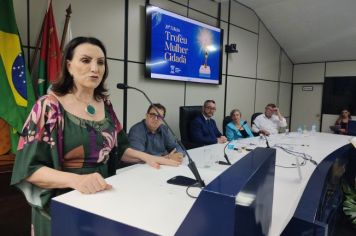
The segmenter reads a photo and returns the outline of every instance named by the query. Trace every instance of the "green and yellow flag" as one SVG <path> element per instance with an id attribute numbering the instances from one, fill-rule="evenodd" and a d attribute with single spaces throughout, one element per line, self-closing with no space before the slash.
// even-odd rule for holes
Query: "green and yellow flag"
<path id="1" fill-rule="evenodd" d="M 35 99 L 31 78 L 26 66 L 22 49 L 14 12 L 12 0 L 1 0 L 0 3 L 0 118 L 4 119 L 11 127 L 11 132 L 12 151 L 15 152 L 17 147 L 18 137 L 17 132 L 21 132 L 24 123 L 34 103 Z"/>

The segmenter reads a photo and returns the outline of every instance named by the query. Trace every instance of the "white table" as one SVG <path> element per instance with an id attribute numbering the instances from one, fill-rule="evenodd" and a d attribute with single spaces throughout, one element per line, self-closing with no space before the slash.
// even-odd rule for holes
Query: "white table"
<path id="1" fill-rule="evenodd" d="M 170 185 L 165 182 L 170 178 L 179 175 L 194 177 L 187 166 L 174 167 L 162 166 L 158 171 L 146 165 L 141 164 L 118 170 L 117 175 L 107 179 L 108 183 L 114 185 L 112 190 L 90 195 L 84 195 L 75 190 L 53 199 L 58 202 L 116 221 L 150 232 L 161 235 L 174 235 L 192 206 L 195 200 L 186 195 L 186 187 Z M 297 169 L 276 167 L 275 171 L 274 196 L 273 200 L 272 221 L 269 235 L 279 235 L 292 217 L 308 180 L 316 166 L 308 162 L 301 169 L 303 179 L 299 180 Z M 289 135 L 280 134 L 268 138 L 271 148 L 276 144 L 281 144 L 295 151 L 305 152 L 313 157 L 318 163 L 330 153 L 348 143 L 350 137 L 346 136 L 323 133 L 303 134 L 290 133 Z M 230 166 L 213 164 L 208 168 L 199 168 L 200 174 L 205 183 L 209 183 Z M 276 165 L 291 166 L 295 162 L 295 158 L 277 148 Z M 235 147 L 248 147 L 265 146 L 265 141 L 257 137 L 234 142 Z M 198 167 L 202 164 L 204 151 L 207 147 L 188 150 Z M 213 154 L 214 160 L 223 160 L 224 144 L 216 144 L 208 147 Z M 240 152 L 228 149 L 227 153 L 232 163 L 237 162 L 246 155 L 247 151 Z"/>

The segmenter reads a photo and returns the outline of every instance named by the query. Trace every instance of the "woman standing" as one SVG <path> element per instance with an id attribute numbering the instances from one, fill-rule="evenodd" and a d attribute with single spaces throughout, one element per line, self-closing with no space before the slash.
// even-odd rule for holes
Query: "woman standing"
<path id="1" fill-rule="evenodd" d="M 225 132 L 226 130 L 226 136 L 228 140 L 228 141 L 235 140 L 243 138 L 254 137 L 247 123 L 247 121 L 241 119 L 241 114 L 240 110 L 236 109 L 234 109 L 230 112 L 230 116 L 232 120 L 232 121 L 226 125 Z"/>
<path id="2" fill-rule="evenodd" d="M 78 37 L 69 42 L 63 56 L 61 77 L 53 85 L 49 94 L 42 97 L 35 104 L 30 115 L 25 123 L 19 143 L 11 183 L 21 189 L 32 207 L 32 222 L 35 236 L 51 235 L 50 224 L 50 201 L 53 197 L 73 189 L 85 194 L 90 194 L 109 189 L 113 187 L 103 179 L 115 173 L 117 161 L 121 159 L 130 162 L 144 162 L 156 168 L 161 164 L 176 166 L 180 164 L 176 161 L 151 155 L 131 149 L 125 134 L 108 98 L 104 84 L 108 74 L 106 50 L 102 42 L 95 38 L 87 37 Z"/>

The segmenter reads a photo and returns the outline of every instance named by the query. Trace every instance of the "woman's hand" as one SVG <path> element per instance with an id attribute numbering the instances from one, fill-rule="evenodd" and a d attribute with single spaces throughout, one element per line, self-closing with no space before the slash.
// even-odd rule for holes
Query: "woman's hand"
<path id="1" fill-rule="evenodd" d="M 103 177 L 98 173 L 91 173 L 93 174 L 77 175 L 75 176 L 73 187 L 74 189 L 79 191 L 82 193 L 86 194 L 90 194 L 105 190 L 109 190 L 113 187 L 109 184 L 107 184 Z"/>
<path id="2" fill-rule="evenodd" d="M 347 134 L 346 129 L 341 129 L 340 127 L 339 132 L 339 133 L 344 134 L 346 134 L 346 132 Z"/>

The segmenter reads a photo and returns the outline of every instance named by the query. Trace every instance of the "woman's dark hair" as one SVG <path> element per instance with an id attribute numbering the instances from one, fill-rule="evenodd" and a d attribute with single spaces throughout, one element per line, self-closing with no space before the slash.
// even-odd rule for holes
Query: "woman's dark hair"
<path id="1" fill-rule="evenodd" d="M 73 79 L 67 68 L 67 61 L 73 59 L 74 54 L 75 50 L 78 46 L 82 44 L 87 43 L 97 46 L 102 50 L 104 54 L 105 66 L 105 70 L 102 81 L 94 91 L 94 97 L 96 100 L 100 99 L 104 99 L 107 95 L 107 90 L 104 85 L 106 79 L 108 75 L 108 68 L 106 56 L 106 51 L 105 47 L 101 41 L 95 38 L 91 37 L 76 37 L 69 42 L 66 46 L 64 52 L 62 60 L 62 69 L 60 74 L 57 80 L 53 84 L 51 90 L 57 95 L 62 96 L 72 91 L 74 86 Z"/>

